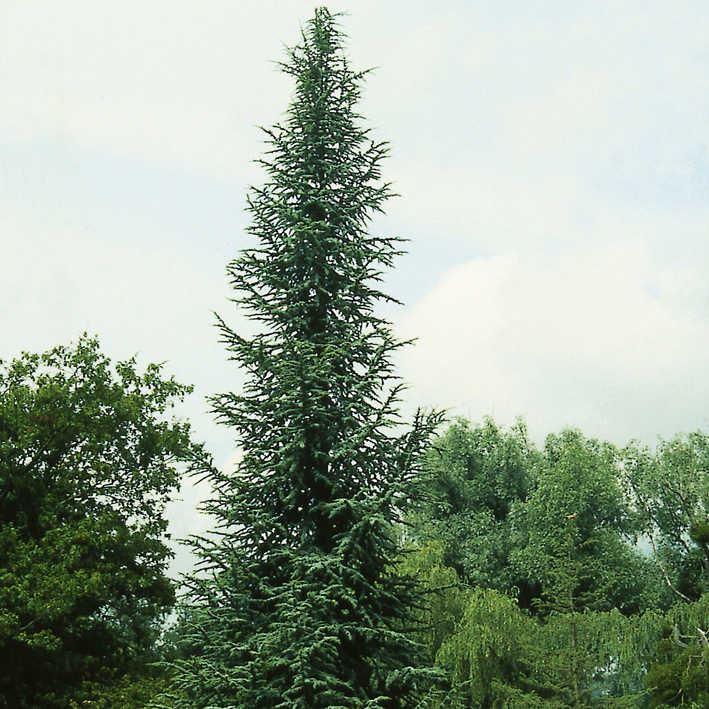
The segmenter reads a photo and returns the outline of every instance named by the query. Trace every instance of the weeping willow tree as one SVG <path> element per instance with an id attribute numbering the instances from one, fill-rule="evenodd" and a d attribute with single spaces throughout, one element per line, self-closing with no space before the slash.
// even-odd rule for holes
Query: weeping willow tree
<path id="1" fill-rule="evenodd" d="M 554 708 L 602 706 L 609 707 L 634 707 L 646 705 L 651 693 L 645 681 L 648 666 L 653 660 L 665 620 L 660 612 L 651 612 L 629 618 L 619 612 L 555 613 L 543 621 L 526 613 L 512 599 L 494 590 L 477 589 L 472 595 L 455 632 L 442 645 L 436 660 L 451 678 L 454 690 L 449 706 L 474 707 Z"/>
<path id="2" fill-rule="evenodd" d="M 369 234 L 369 222 L 392 192 L 379 174 L 388 146 L 372 139 L 356 109 L 365 72 L 352 71 L 342 51 L 343 37 L 334 16 L 318 8 L 281 68 L 295 80 L 295 94 L 284 122 L 267 131 L 269 149 L 263 162 L 267 183 L 251 192 L 248 203 L 256 245 L 228 265 L 235 300 L 260 327 L 256 335 L 246 339 L 220 320 L 222 336 L 233 358 L 247 371 L 247 381 L 242 393 L 228 393 L 214 400 L 218 418 L 233 429 L 243 455 L 234 472 L 206 471 L 216 493 L 205 510 L 219 521 L 217 539 L 197 544 L 202 570 L 192 581 L 187 637 L 193 654 L 176 664 L 174 692 L 166 702 L 185 707 L 405 707 L 417 705 L 435 674 L 416 665 L 420 649 L 407 625 L 416 594 L 411 578 L 398 573 L 397 520 L 428 440 L 440 420 L 438 415 L 417 414 L 411 426 L 404 427 L 397 411 L 401 386 L 392 368 L 392 355 L 401 345 L 375 311 L 378 302 L 393 300 L 378 289 L 381 274 L 400 251 L 399 239 Z"/>

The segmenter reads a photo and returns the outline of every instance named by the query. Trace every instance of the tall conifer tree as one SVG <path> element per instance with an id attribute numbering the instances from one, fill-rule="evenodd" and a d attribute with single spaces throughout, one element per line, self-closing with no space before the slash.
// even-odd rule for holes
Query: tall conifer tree
<path id="1" fill-rule="evenodd" d="M 281 68 L 295 80 L 295 94 L 284 123 L 266 131 L 270 148 L 262 164 L 268 177 L 264 186 L 252 190 L 248 203 L 256 245 L 230 263 L 228 270 L 237 303 L 259 324 L 259 334 L 245 339 L 220 320 L 222 336 L 233 357 L 248 373 L 242 394 L 229 393 L 215 399 L 217 418 L 234 429 L 243 455 L 234 472 L 209 472 L 215 495 L 205 509 L 219 521 L 217 541 L 201 541 L 199 552 L 205 572 L 193 579 L 189 638 L 198 651 L 177 666 L 174 704 L 187 707 L 405 707 L 417 705 L 431 676 L 416 665 L 417 647 L 406 626 L 415 596 L 411 579 L 397 574 L 397 513 L 418 470 L 421 453 L 440 417 L 418 414 L 405 432 L 397 410 L 401 386 L 392 369 L 392 353 L 402 345 L 375 311 L 377 303 L 393 300 L 377 288 L 381 273 L 399 253 L 399 239 L 368 234 L 369 222 L 392 192 L 380 178 L 380 166 L 387 153 L 387 144 L 373 141 L 356 109 L 365 72 L 353 72 L 343 54 L 343 38 L 333 14 L 318 8 Z"/>

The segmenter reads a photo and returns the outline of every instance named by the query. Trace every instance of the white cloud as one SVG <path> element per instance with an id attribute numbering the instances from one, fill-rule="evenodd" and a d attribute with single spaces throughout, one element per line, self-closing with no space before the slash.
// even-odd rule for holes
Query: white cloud
<path id="1" fill-rule="evenodd" d="M 636 436 L 651 441 L 658 434 L 667 435 L 709 424 L 706 403 L 709 392 L 705 354 L 709 347 L 709 321 L 687 307 L 683 289 L 673 290 L 673 284 L 700 280 L 702 264 L 659 272 L 643 242 L 636 239 L 593 250 L 573 248 L 551 256 L 512 253 L 474 260 L 450 270 L 421 302 L 409 309 L 399 328 L 402 336 L 420 336 L 417 344 L 402 357 L 402 374 L 414 384 L 413 391 L 426 405 L 449 408 L 451 415 L 466 415 L 476 419 L 489 414 L 508 422 L 518 415 L 525 416 L 537 438 L 568 425 L 620 442 Z"/>

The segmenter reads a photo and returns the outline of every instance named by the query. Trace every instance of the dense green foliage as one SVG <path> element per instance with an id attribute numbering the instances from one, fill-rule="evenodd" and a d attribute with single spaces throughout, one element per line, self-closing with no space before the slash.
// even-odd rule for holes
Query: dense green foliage
<path id="1" fill-rule="evenodd" d="M 626 478 L 642 529 L 653 549 L 655 558 L 668 586 L 675 595 L 688 601 L 695 600 L 709 589 L 709 521 L 707 515 L 709 504 L 709 435 L 698 432 L 661 443 L 655 454 L 636 444 L 629 446 L 624 452 L 624 469 Z"/>
<path id="2" fill-rule="evenodd" d="M 26 354 L 0 367 L 0 707 L 66 707 L 71 697 L 92 697 L 90 686 L 113 680 L 148 659 L 162 619 L 174 601 L 174 590 L 165 573 L 170 553 L 163 540 L 166 524 L 162 509 L 179 482 L 178 464 L 191 460 L 200 450 L 190 442 L 188 425 L 167 420 L 164 413 L 189 390 L 161 374 L 160 366 L 151 365 L 141 374 L 132 360 L 111 365 L 94 340 L 83 338 L 72 348 L 58 347 L 42 355 Z"/>
<path id="3" fill-rule="evenodd" d="M 653 607 L 657 601 L 653 596 L 659 584 L 651 563 L 632 543 L 639 531 L 623 492 L 619 471 L 619 453 L 613 446 L 584 438 L 579 432 L 567 431 L 559 435 L 548 436 L 536 475 L 534 489 L 527 500 L 515 508 L 513 525 L 514 549 L 510 556 L 511 565 L 526 583 L 539 588 L 538 607 L 567 611 L 606 611 L 616 608 L 626 614 Z"/>
<path id="4" fill-rule="evenodd" d="M 284 123 L 267 132 L 270 148 L 264 166 L 269 180 L 250 194 L 251 233 L 258 243 L 228 266 L 236 301 L 261 328 L 252 338 L 243 338 L 221 321 L 222 339 L 249 377 L 243 392 L 217 397 L 214 408 L 220 420 L 233 428 L 242 456 L 234 472 L 206 471 L 216 493 L 205 509 L 218 521 L 218 537 L 198 544 L 202 573 L 191 579 L 192 621 L 188 628 L 200 651 L 176 664 L 177 694 L 170 698 L 172 705 L 191 707 L 414 707 L 429 686 L 432 672 L 416 660 L 421 650 L 404 628 L 414 599 L 412 579 L 397 572 L 398 545 L 395 523 L 438 417 L 417 415 L 412 426 L 402 431 L 396 408 L 400 386 L 392 370 L 391 355 L 399 346 L 386 322 L 374 314 L 376 304 L 389 299 L 376 288 L 379 276 L 398 252 L 398 239 L 368 234 L 368 223 L 391 193 L 379 176 L 387 145 L 373 142 L 356 111 L 363 74 L 352 71 L 342 53 L 342 38 L 331 14 L 321 8 L 307 25 L 300 45 L 290 51 L 283 70 L 295 80 L 295 94 Z"/>
<path id="5" fill-rule="evenodd" d="M 452 690 L 442 706 L 491 707 L 614 707 L 706 706 L 709 648 L 706 634 L 709 621 L 709 596 L 700 594 L 708 580 L 702 564 L 701 520 L 706 520 L 707 437 L 698 433 L 661 443 L 654 452 L 635 444 L 621 450 L 569 430 L 549 437 L 541 452 L 529 443 L 520 423 L 505 432 L 489 420 L 479 427 L 458 420 L 433 444 L 420 490 L 422 500 L 410 521 L 409 542 L 414 544 L 408 563 L 432 599 L 420 616 L 430 630 L 423 636 L 431 655 L 452 681 Z M 663 540 L 648 547 L 648 534 Z M 475 519 L 488 519 L 488 525 L 471 523 Z"/>
<path id="6" fill-rule="evenodd" d="M 705 594 L 695 603 L 678 603 L 664 618 L 660 634 L 646 679 L 646 684 L 651 690 L 651 707 L 686 705 L 704 707 L 709 706 L 709 647 L 707 627 L 709 620 L 709 594 Z"/>
<path id="7" fill-rule="evenodd" d="M 510 565 L 511 537 L 512 532 L 510 514 L 515 503 L 526 500 L 530 492 L 540 456 L 531 446 L 523 423 L 519 422 L 510 431 L 503 431 L 489 419 L 482 426 L 473 428 L 466 421 L 456 421 L 436 442 L 427 453 L 427 474 L 423 477 L 417 490 L 418 510 L 413 517 L 417 538 L 442 543 L 445 564 L 455 569 L 465 583 L 506 590 L 520 583 L 520 579 L 513 577 Z"/>

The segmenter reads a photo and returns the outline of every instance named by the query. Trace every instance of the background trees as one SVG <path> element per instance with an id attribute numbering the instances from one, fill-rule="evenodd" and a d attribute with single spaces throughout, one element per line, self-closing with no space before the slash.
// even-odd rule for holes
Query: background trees
<path id="1" fill-rule="evenodd" d="M 427 453 L 425 474 L 417 492 L 417 512 L 411 516 L 415 537 L 421 540 L 434 540 L 442 545 L 444 563 L 455 569 L 465 583 L 504 590 L 512 587 L 518 580 L 512 577 L 509 560 L 511 527 L 510 513 L 516 503 L 526 500 L 532 489 L 540 457 L 529 442 L 524 424 L 519 422 L 509 430 L 503 430 L 489 419 L 478 427 L 464 420 L 455 421 L 435 442 Z"/>
<path id="2" fill-rule="evenodd" d="M 164 573 L 170 553 L 163 539 L 167 524 L 162 512 L 167 499 L 179 483 L 179 467 L 199 455 L 199 448 L 190 441 L 189 425 L 166 419 L 167 411 L 189 391 L 152 365 L 140 373 L 134 360 L 112 364 L 100 351 L 96 340 L 84 337 L 74 347 L 57 347 L 42 355 L 25 354 L 0 366 L 0 701 L 4 707 L 66 707 L 70 699 L 92 698 L 91 686 L 109 683 L 147 660 L 162 620 L 174 601 L 174 588 Z"/>
<path id="3" fill-rule="evenodd" d="M 437 664 L 445 669 L 453 687 L 443 706 L 497 707 L 704 706 L 709 658 L 707 596 L 700 593 L 707 580 L 702 564 L 701 520 L 706 518 L 707 465 L 704 435 L 695 434 L 660 443 L 655 451 L 634 444 L 622 450 L 571 430 L 549 436 L 541 451 L 528 441 L 521 423 L 506 431 L 489 420 L 478 426 L 459 420 L 432 444 L 420 490 L 421 502 L 410 519 L 414 549 L 408 559 L 431 598 L 422 617 L 430 629 L 426 639 Z M 441 592 L 431 592 L 437 578 Z M 649 545 L 648 534 L 658 540 Z"/>
<path id="4" fill-rule="evenodd" d="M 635 443 L 626 448 L 624 458 L 624 470 L 643 533 L 653 549 L 653 558 L 672 593 L 685 600 L 695 600 L 709 588 L 709 437 L 699 431 L 659 443 L 656 453 Z"/>
<path id="5" fill-rule="evenodd" d="M 577 611 L 617 609 L 626 614 L 652 607 L 658 602 L 658 579 L 652 566 L 635 544 L 639 530 L 621 486 L 620 452 L 612 445 L 588 439 L 575 430 L 547 437 L 540 464 L 537 470 L 534 489 L 527 500 L 515 508 L 513 525 L 514 549 L 510 556 L 511 564 L 528 585 L 539 588 L 539 596 L 532 605 L 546 614 L 551 610 Z"/>

